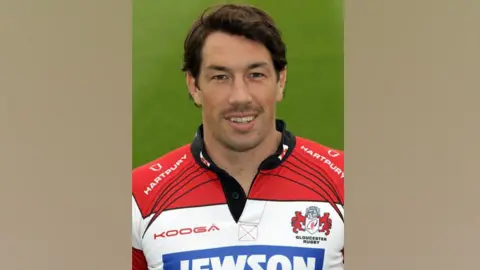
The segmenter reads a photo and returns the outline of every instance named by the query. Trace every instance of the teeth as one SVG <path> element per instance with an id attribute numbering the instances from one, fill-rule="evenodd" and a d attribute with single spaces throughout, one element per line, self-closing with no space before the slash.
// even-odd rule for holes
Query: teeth
<path id="1" fill-rule="evenodd" d="M 254 118 L 254 116 L 249 116 L 251 117 L 239 117 L 241 118 L 236 117 L 234 118 L 230 118 L 230 121 L 238 123 L 247 123 L 251 122 Z"/>

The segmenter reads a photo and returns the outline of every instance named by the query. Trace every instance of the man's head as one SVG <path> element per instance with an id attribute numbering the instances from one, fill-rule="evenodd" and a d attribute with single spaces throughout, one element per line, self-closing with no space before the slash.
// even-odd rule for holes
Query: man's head
<path id="1" fill-rule="evenodd" d="M 269 136 L 275 132 L 275 113 L 276 103 L 282 100 L 286 81 L 286 49 L 280 34 L 271 17 L 261 10 L 251 6 L 241 5 L 222 5 L 213 9 L 208 9 L 193 25 L 185 41 L 184 48 L 184 67 L 189 93 L 196 105 L 202 109 L 204 130 L 209 135 L 229 149 L 240 152 L 247 151 L 257 146 Z"/>

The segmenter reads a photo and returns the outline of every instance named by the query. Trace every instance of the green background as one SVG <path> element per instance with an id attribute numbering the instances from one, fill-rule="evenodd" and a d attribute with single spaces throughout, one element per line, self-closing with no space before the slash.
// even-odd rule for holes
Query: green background
<path id="1" fill-rule="evenodd" d="M 135 0 L 133 6 L 133 167 L 139 166 L 191 141 L 201 118 L 200 110 L 196 108 L 188 97 L 184 76 L 181 71 L 183 43 L 186 34 L 193 21 L 208 5 L 222 3 L 250 3 L 262 8 L 273 16 L 282 32 L 287 45 L 288 73 L 288 80 L 285 99 L 278 107 L 278 117 L 286 121 L 289 130 L 298 135 L 338 149 L 343 149 L 343 110 L 343 8 L 341 0 L 283 0 L 231 1 L 197 0 Z"/>

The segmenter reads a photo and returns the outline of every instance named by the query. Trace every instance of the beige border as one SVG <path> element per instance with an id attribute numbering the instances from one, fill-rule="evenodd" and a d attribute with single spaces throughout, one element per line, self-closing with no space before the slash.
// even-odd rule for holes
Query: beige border
<path id="1" fill-rule="evenodd" d="M 131 64 L 131 1 L 23 1 L 5 0 L 0 5 L 0 120 L 2 127 L 0 134 L 0 205 L 1 211 L 0 268 L 7 270 L 57 270 L 130 269 L 131 261 L 130 215 L 131 209 Z"/>
<path id="2" fill-rule="evenodd" d="M 480 133 L 478 129 L 478 67 L 480 46 L 476 15 L 480 9 L 479 1 L 387 1 L 381 0 L 357 1 L 349 0 L 346 14 L 346 105 L 347 197 L 348 211 L 346 241 L 347 267 L 352 270 L 477 269 L 476 257 L 479 232 L 477 163 Z M 130 269 L 130 151 L 131 40 L 130 1 L 84 1 L 55 3 L 32 1 L 28 6 L 24 1 L 7 1 L 1 5 L 0 117 L 3 127 L 0 133 L 1 227 L 3 233 L 0 243 L 2 269 Z"/>
<path id="3" fill-rule="evenodd" d="M 480 160 L 478 153 L 480 149 L 480 121 L 474 119 L 480 116 L 479 104 L 480 38 L 478 12 L 480 8 L 480 1 L 454 0 L 421 1 L 415 0 L 390 1 L 380 0 L 357 1 L 349 0 L 346 6 L 346 85 L 346 195 L 346 267 L 351 270 L 480 269 L 477 259 L 480 231 L 479 197 L 480 183 L 476 169 Z"/>

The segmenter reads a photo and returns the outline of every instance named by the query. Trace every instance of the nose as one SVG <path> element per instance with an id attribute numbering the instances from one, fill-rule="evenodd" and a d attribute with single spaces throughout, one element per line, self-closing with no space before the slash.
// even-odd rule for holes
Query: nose
<path id="1" fill-rule="evenodd" d="M 234 81 L 232 87 L 229 101 L 233 104 L 245 104 L 250 103 L 252 102 L 252 98 L 248 85 L 245 81 L 245 80 L 239 78 Z"/>

